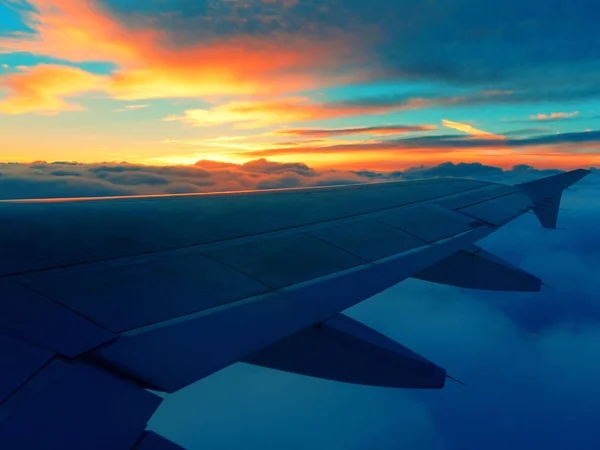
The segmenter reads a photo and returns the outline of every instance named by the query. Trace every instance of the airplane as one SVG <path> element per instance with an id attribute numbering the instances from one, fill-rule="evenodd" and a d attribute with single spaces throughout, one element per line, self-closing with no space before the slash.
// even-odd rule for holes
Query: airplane
<path id="1" fill-rule="evenodd" d="M 591 172 L 580 169 L 513 186 L 469 179 L 447 178 L 261 191 L 124 197 L 17 200 L 0 201 L 0 449 L 178 449 L 182 447 L 147 429 L 147 423 L 163 399 L 152 391 L 172 393 L 237 362 L 343 382 L 394 388 L 439 389 L 445 386 L 447 371 L 396 342 L 348 316 L 343 311 L 410 277 L 474 290 L 539 291 L 542 280 L 478 247 L 475 243 L 526 212 L 535 214 L 544 228 L 556 228 L 562 192 Z"/>

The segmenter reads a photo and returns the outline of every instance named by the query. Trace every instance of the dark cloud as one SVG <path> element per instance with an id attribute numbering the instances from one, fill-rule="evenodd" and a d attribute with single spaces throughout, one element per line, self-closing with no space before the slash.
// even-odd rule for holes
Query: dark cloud
<path id="1" fill-rule="evenodd" d="M 89 168 L 89 171 L 96 174 L 107 173 L 114 173 L 133 172 L 137 172 L 143 169 L 141 166 L 126 164 L 119 165 L 102 165 L 97 167 L 93 167 Z"/>
<path id="2" fill-rule="evenodd" d="M 435 129 L 437 127 L 430 125 L 391 125 L 389 126 L 382 126 L 362 127 L 327 129 L 317 129 L 313 128 L 303 129 L 294 129 L 280 130 L 277 134 L 301 136 L 319 137 L 323 137 L 341 135 L 368 134 L 381 135 L 428 131 Z"/>
<path id="3" fill-rule="evenodd" d="M 535 128 L 528 128 L 512 130 L 501 133 L 502 135 L 510 137 L 511 136 L 529 136 L 539 134 L 543 134 L 547 133 L 552 130 L 547 127 L 537 127 Z"/>
<path id="4" fill-rule="evenodd" d="M 340 24 L 335 22 L 328 24 L 332 12 L 350 17 L 337 5 L 337 1 L 305 0 L 300 1 L 284 0 L 176 0 L 167 2 L 160 0 L 141 1 L 137 0 L 102 0 L 103 5 L 124 23 L 131 27 L 152 23 L 160 27 L 171 45 L 185 46 L 199 41 L 220 38 L 247 36 L 267 36 L 277 33 L 303 33 L 313 24 L 312 31 L 321 35 L 340 29 Z"/>
<path id="5" fill-rule="evenodd" d="M 0 179 L 0 199 L 46 198 L 77 197 L 97 197 L 121 195 L 132 195 L 137 192 L 132 189 L 127 189 L 109 185 L 100 181 L 75 177 L 69 178 L 52 176 L 47 178 L 33 177 L 29 174 L 15 177 L 14 173 L 9 173 Z"/>
<path id="6" fill-rule="evenodd" d="M 403 175 L 401 171 L 389 173 L 386 173 L 368 170 L 360 170 L 358 171 L 354 171 L 352 172 L 364 178 L 373 179 L 388 179 L 388 178 L 397 176 L 399 177 Z"/>
<path id="7" fill-rule="evenodd" d="M 513 184 L 551 175 L 560 173 L 560 170 L 554 169 L 541 170 L 528 165 L 521 164 L 507 170 L 498 167 L 485 165 L 477 162 L 473 163 L 457 163 L 448 162 L 433 166 L 417 166 L 401 171 L 387 172 L 387 173 L 368 171 L 362 171 L 354 172 L 362 176 L 374 179 L 414 179 L 444 177 L 465 178 L 470 178 L 496 182 L 501 182 Z"/>
<path id="8" fill-rule="evenodd" d="M 600 97 L 600 86 L 591 89 L 583 85 L 563 86 L 559 89 L 552 89 L 546 85 L 541 86 L 537 84 L 526 88 L 505 86 L 491 86 L 487 89 L 475 89 L 478 85 L 473 85 L 467 90 L 463 87 L 456 87 L 444 85 L 442 89 L 424 91 L 417 93 L 387 94 L 367 96 L 357 96 L 347 99 L 327 103 L 322 105 L 322 109 L 336 111 L 338 115 L 347 114 L 345 115 L 372 113 L 373 114 L 414 109 L 450 106 L 456 107 L 465 106 L 514 105 L 535 105 L 559 102 L 567 103 L 585 101 L 591 98 Z M 527 119 L 525 123 L 531 123 L 532 119 Z"/>
<path id="9" fill-rule="evenodd" d="M 5 174 L 0 185 L 0 199 L 23 198 L 103 196 L 123 195 L 205 192 L 278 188 L 340 184 L 365 182 L 370 180 L 348 171 L 317 171 L 302 163 L 280 163 L 259 159 L 241 165 L 208 161 L 199 161 L 196 165 L 184 166 L 152 166 L 128 164 L 89 164 L 67 165 L 61 170 L 61 164 L 40 162 L 32 165 L 11 163 L 0 165 Z"/>
<path id="10" fill-rule="evenodd" d="M 364 0 L 329 0 L 275 1 L 247 0 L 227 1 L 195 0 L 161 1 L 103 0 L 104 4 L 123 22 L 132 27 L 150 23 L 161 30 L 173 45 L 184 46 L 217 38 L 256 36 L 275 38 L 285 33 L 296 35 L 331 36 L 344 32 L 361 38 L 355 40 L 355 52 L 362 52 L 372 68 L 371 78 L 382 80 L 430 80 L 458 86 L 504 87 L 526 92 L 531 96 L 548 99 L 586 97 L 600 94 L 600 48 L 598 44 L 600 33 L 595 25 L 598 10 L 596 0 L 581 0 L 574 4 L 558 0 L 503 1 L 490 4 L 483 9 L 477 0 L 442 1 L 382 0 L 375 2 Z"/>
<path id="11" fill-rule="evenodd" d="M 551 135 L 547 135 L 533 138 L 508 140 L 508 146 L 521 147 L 540 145 L 569 144 L 588 143 L 595 143 L 600 142 L 600 131 L 590 131 L 588 132 L 558 133 Z"/>
<path id="12" fill-rule="evenodd" d="M 50 172 L 51 175 L 56 176 L 79 176 L 83 175 L 79 172 L 66 170 L 58 170 Z"/>
<path id="13" fill-rule="evenodd" d="M 167 178 L 158 176 L 153 174 L 135 173 L 131 174 L 123 174 L 106 176 L 104 179 L 113 184 L 130 186 L 143 185 L 156 185 L 160 186 L 169 184 L 170 181 Z"/>
<path id="14" fill-rule="evenodd" d="M 600 141 L 600 131 L 561 133 L 522 138 L 493 139 L 475 138 L 468 136 L 449 135 L 435 136 L 426 136 L 407 138 L 389 139 L 372 142 L 340 144 L 314 147 L 285 147 L 254 151 L 245 153 L 255 156 L 270 156 L 288 154 L 304 154 L 311 153 L 318 154 L 375 150 L 397 151 L 399 150 L 424 152 L 429 151 L 460 149 L 513 148 L 525 148 L 540 146 L 547 146 L 574 145 L 568 150 L 572 153 L 598 153 L 597 149 L 590 150 L 584 145 L 578 146 L 574 144 L 588 144 L 597 145 Z"/>
<path id="15" fill-rule="evenodd" d="M 480 177 L 484 178 L 495 177 L 500 177 L 504 175 L 505 171 L 502 169 L 497 167 L 487 166 L 480 163 L 460 163 L 456 164 L 449 162 L 433 167 L 426 167 L 422 166 L 409 169 L 403 173 L 404 176 L 415 177 L 443 177 L 447 176 L 462 177 Z"/>
<path id="16" fill-rule="evenodd" d="M 269 161 L 265 159 L 259 159 L 248 162 L 241 165 L 242 170 L 252 172 L 256 172 L 268 174 L 280 174 L 286 172 L 293 172 L 299 175 L 305 176 L 314 176 L 318 173 L 303 163 L 280 163 Z"/>
<path id="17" fill-rule="evenodd" d="M 39 163 L 32 165 L 12 163 L 0 165 L 3 175 L 0 181 L 0 199 L 74 197 L 181 193 L 229 191 L 351 184 L 376 181 L 442 177 L 469 177 L 503 182 L 524 181 L 555 172 L 538 170 L 529 166 L 516 166 L 512 169 L 506 170 L 477 163 L 446 163 L 431 167 L 419 166 L 402 171 L 382 172 L 374 171 L 316 170 L 303 163 L 278 163 L 261 158 L 241 165 L 221 162 L 201 161 L 189 166 L 151 166 L 127 164 L 85 164 L 67 165 L 61 169 L 61 163 Z"/>
<path id="18" fill-rule="evenodd" d="M 32 164 L 29 166 L 33 169 L 45 169 L 49 167 L 48 164 L 49 163 L 41 162 L 36 162 Z"/>

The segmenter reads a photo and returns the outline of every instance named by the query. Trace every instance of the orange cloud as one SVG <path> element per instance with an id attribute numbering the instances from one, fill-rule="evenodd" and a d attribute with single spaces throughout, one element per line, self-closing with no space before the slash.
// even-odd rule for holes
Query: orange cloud
<path id="1" fill-rule="evenodd" d="M 376 102 L 372 103 L 320 103 L 312 101 L 305 97 L 289 97 L 266 101 L 234 101 L 226 103 L 207 109 L 194 109 L 186 110 L 183 116 L 170 116 L 164 119 L 169 121 L 176 120 L 183 121 L 195 126 L 211 126 L 224 123 L 233 124 L 238 128 L 256 128 L 287 123 L 372 114 L 386 114 L 392 112 L 424 108 L 434 106 L 465 103 L 470 101 L 472 97 L 460 96 L 456 97 L 441 97 L 428 99 L 418 98 L 401 99 L 396 102 L 384 103 L 380 104 Z"/>
<path id="2" fill-rule="evenodd" d="M 450 121 L 442 118 L 442 124 L 447 127 L 470 134 L 474 136 L 489 139 L 506 139 L 504 136 L 498 135 L 477 129 L 470 125 L 462 123 Z"/>
<path id="3" fill-rule="evenodd" d="M 578 111 L 575 111 L 570 113 L 564 112 L 553 112 L 550 114 L 543 114 L 531 115 L 530 118 L 532 120 L 536 120 L 541 121 L 565 119 L 574 117 L 580 114 Z"/>
<path id="4" fill-rule="evenodd" d="M 23 52 L 76 62 L 95 61 L 110 61 L 120 65 L 136 59 L 141 47 L 157 38 L 157 32 L 149 29 L 132 31 L 124 28 L 102 10 L 95 1 L 83 0 L 78 1 L 66 0 L 27 0 L 33 9 L 21 11 L 25 23 L 34 31 L 33 33 L 19 32 L 0 39 L 0 53 Z"/>
<path id="5" fill-rule="evenodd" d="M 35 111 L 49 113 L 61 111 L 78 110 L 83 109 L 79 104 L 65 101 L 66 97 L 90 91 L 101 90 L 107 85 L 105 77 L 94 75 L 74 67 L 47 64 L 43 64 L 22 72 L 15 72 L 0 78 L 0 89 L 5 90 L 8 95 L 0 101 L 0 112 L 7 114 L 21 114 Z"/>
<path id="6" fill-rule="evenodd" d="M 353 50 L 358 44 L 348 45 L 353 37 L 339 32 L 325 41 L 305 36 L 295 36 L 283 33 L 271 35 L 269 39 L 250 36 L 233 37 L 216 41 L 205 41 L 185 46 L 172 44 L 169 35 L 148 23 L 146 27 L 141 21 L 134 29 L 127 28 L 103 9 L 97 1 L 45 0 L 29 0 L 35 11 L 23 11 L 25 21 L 34 33 L 15 33 L 7 37 L 0 37 L 0 53 L 26 52 L 74 62 L 103 61 L 115 63 L 118 68 L 110 78 L 105 90 L 114 98 L 131 100 L 155 98 L 194 97 L 221 95 L 272 94 L 312 88 L 335 82 L 351 81 L 359 75 L 354 71 L 349 75 L 336 71 L 337 75 L 328 75 L 326 69 L 337 69 L 343 62 L 357 57 Z"/>
<path id="7" fill-rule="evenodd" d="M 180 120 L 196 126 L 210 126 L 223 123 L 234 124 L 239 128 L 255 128 L 278 124 L 322 118 L 329 115 L 333 116 L 335 112 L 327 112 L 324 105 L 312 102 L 308 99 L 303 97 L 292 97 L 270 101 L 234 101 L 222 104 L 209 109 L 194 109 L 186 110 L 183 116 L 170 116 L 164 119 L 168 121 L 175 120 Z"/>

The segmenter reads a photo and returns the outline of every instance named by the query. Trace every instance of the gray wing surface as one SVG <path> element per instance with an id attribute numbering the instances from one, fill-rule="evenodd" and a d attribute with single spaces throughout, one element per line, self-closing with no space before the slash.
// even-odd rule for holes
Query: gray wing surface
<path id="1" fill-rule="evenodd" d="M 500 290 L 539 290 L 541 280 L 478 248 L 474 243 L 529 210 L 535 213 L 544 227 L 555 228 L 561 191 L 589 173 L 579 169 L 516 187 L 472 180 L 442 179 L 254 192 L 92 199 L 67 199 L 0 202 L 0 349 L 5 355 L 0 364 L 0 448 L 170 449 L 179 447 L 144 428 L 162 399 L 145 389 L 173 392 L 238 361 L 332 380 L 378 386 L 413 388 L 443 388 L 446 371 L 383 335 L 344 315 L 342 311 L 410 277 L 470 288 Z"/>

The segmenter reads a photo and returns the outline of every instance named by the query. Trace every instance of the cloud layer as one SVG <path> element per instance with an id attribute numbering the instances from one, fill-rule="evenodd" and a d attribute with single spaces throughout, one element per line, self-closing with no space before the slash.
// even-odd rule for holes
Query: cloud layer
<path id="1" fill-rule="evenodd" d="M 316 170 L 303 163 L 281 163 L 260 159 L 241 164 L 242 165 L 204 160 L 190 166 L 153 166 L 122 163 L 86 164 L 65 162 L 22 164 L 16 163 L 0 164 L 0 199 L 114 196 L 128 195 L 171 194 L 267 189 L 349 184 L 390 180 L 405 180 L 436 177 L 457 177 L 476 178 L 502 182 L 516 182 L 554 173 L 556 170 L 539 170 L 529 166 L 520 165 L 508 170 L 476 163 L 446 163 L 435 166 L 417 166 L 401 171 L 386 172 L 363 170 Z"/>

